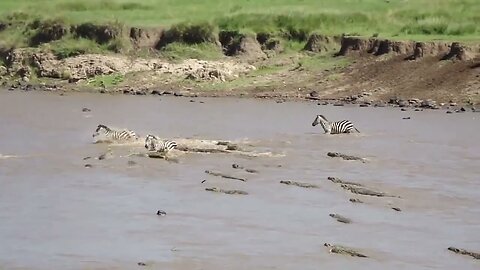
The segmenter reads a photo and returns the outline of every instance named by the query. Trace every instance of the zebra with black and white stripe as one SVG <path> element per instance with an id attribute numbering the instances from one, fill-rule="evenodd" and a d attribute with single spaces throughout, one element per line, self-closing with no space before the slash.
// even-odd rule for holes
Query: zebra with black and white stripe
<path id="1" fill-rule="evenodd" d="M 312 125 L 313 126 L 320 124 L 324 130 L 326 135 L 327 134 L 334 134 L 349 133 L 353 133 L 355 129 L 355 131 L 360 133 L 360 131 L 356 128 L 354 126 L 349 120 L 344 120 L 333 122 L 328 121 L 323 115 L 317 115 Z"/>
<path id="2" fill-rule="evenodd" d="M 176 142 L 169 140 L 161 140 L 155 136 L 153 135 L 148 135 L 145 140 L 145 148 L 149 151 L 153 151 L 167 153 L 178 146 Z"/>
<path id="3" fill-rule="evenodd" d="M 133 131 L 127 129 L 121 130 L 115 130 L 108 127 L 102 124 L 98 125 L 93 135 L 92 135 L 94 138 L 103 135 L 107 140 L 116 141 L 127 141 L 138 140 L 138 138 L 137 134 Z"/>

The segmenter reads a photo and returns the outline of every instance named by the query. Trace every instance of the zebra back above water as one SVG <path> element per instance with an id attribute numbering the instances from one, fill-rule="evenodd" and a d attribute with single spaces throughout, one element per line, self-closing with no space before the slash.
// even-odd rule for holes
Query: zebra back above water
<path id="1" fill-rule="evenodd" d="M 96 129 L 93 135 L 92 135 L 94 138 L 103 135 L 107 140 L 118 141 L 125 141 L 138 140 L 138 138 L 137 134 L 133 131 L 126 129 L 121 130 L 117 130 L 110 128 L 105 125 L 101 124 L 99 124 Z"/>
<path id="2" fill-rule="evenodd" d="M 316 126 L 316 125 L 320 124 L 324 130 L 326 134 L 335 134 L 348 133 L 352 133 L 355 131 L 359 133 L 361 132 L 355 127 L 354 126 L 352 122 L 348 120 L 344 120 L 332 122 L 328 121 L 325 116 L 321 115 L 317 115 L 312 124 L 312 126 Z"/>
<path id="3" fill-rule="evenodd" d="M 173 149 L 174 149 L 178 146 L 176 142 L 169 140 L 161 140 L 156 137 L 157 136 L 151 135 L 147 135 L 145 141 L 145 148 L 149 151 L 164 152 L 168 152 Z"/>

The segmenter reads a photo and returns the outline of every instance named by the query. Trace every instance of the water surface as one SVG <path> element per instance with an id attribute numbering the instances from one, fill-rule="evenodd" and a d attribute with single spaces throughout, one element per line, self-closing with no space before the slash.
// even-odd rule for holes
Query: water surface
<path id="1" fill-rule="evenodd" d="M 46 93 L 0 92 L 0 269 L 134 269 L 140 261 L 159 269 L 315 269 L 326 267 L 332 269 L 478 269 L 479 261 L 446 251 L 450 245 L 480 252 L 480 143 L 480 113 L 447 114 L 443 111 L 403 112 L 393 108 L 370 108 L 319 106 L 313 103 L 291 102 L 282 103 L 245 99 L 215 99 L 199 98 L 192 102 L 186 98 L 116 96 L 81 94 L 58 95 Z M 123 145 L 92 144 L 92 133 L 99 123 L 136 130 L 141 135 L 154 134 L 167 138 L 233 140 L 247 150 L 272 154 L 256 157 L 234 154 L 187 154 L 178 156 L 178 163 L 132 155 L 145 152 L 141 144 Z M 332 120 L 351 119 L 362 134 L 325 136 L 320 127 L 311 127 L 315 114 L 323 114 Z M 368 198 L 351 194 L 325 179 L 334 176 L 358 182 L 402 198 Z M 357 248 L 371 257 L 367 259 L 352 258 L 328 253 L 325 242 Z M 328 150 L 367 157 L 367 163 L 334 159 L 325 156 Z M 248 196 L 235 196 L 205 192 L 205 187 L 247 190 Z M 205 175 L 204 170 L 215 170 L 247 178 L 246 183 Z M 320 189 L 305 189 L 278 184 L 280 180 L 293 180 L 320 185 Z M 353 219 L 353 224 L 342 224 L 329 217 L 329 213 L 338 213 Z M 258 170 L 259 174 L 251 174 L 230 167 L 234 163 Z M 105 160 L 94 159 L 109 149 L 113 153 Z M 361 198 L 365 204 L 351 204 L 348 198 Z M 169 213 L 164 218 L 154 215 L 159 208 Z M 390 207 L 400 207 L 402 212 L 393 211 Z M 91 108 L 92 112 L 82 112 L 83 107 Z M 84 168 L 87 163 L 94 167 Z"/>

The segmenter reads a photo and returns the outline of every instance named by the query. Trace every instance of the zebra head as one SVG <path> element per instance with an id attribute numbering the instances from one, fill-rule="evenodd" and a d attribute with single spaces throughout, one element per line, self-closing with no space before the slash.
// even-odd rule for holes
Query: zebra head
<path id="1" fill-rule="evenodd" d="M 312 124 L 312 126 L 315 126 L 322 123 L 322 121 L 324 122 L 328 122 L 328 120 L 322 115 L 317 115 L 314 120 Z"/>
<path id="2" fill-rule="evenodd" d="M 111 129 L 108 128 L 108 127 L 102 124 L 99 124 L 96 129 L 93 135 L 92 136 L 92 137 L 96 137 L 100 135 L 100 132 L 106 133 L 105 132 Z"/>
<path id="3" fill-rule="evenodd" d="M 312 124 L 312 126 L 316 126 L 316 125 L 320 124 L 326 133 L 330 133 L 331 131 L 331 126 L 329 121 L 322 115 L 317 115 Z"/>
<path id="4" fill-rule="evenodd" d="M 145 141 L 145 148 L 149 151 L 154 151 L 156 150 L 156 146 L 158 141 L 158 138 L 156 136 L 152 135 L 147 135 Z"/>

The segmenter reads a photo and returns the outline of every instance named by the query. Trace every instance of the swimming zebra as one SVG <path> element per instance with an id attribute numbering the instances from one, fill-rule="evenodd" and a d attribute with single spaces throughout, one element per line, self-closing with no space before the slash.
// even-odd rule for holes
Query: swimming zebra
<path id="1" fill-rule="evenodd" d="M 177 147 L 177 143 L 173 141 L 167 140 L 159 140 L 156 136 L 152 135 L 148 135 L 145 140 L 145 148 L 150 151 L 162 152 L 167 153 L 171 150 Z"/>
<path id="2" fill-rule="evenodd" d="M 99 125 L 98 125 L 93 135 L 92 135 L 94 138 L 101 135 L 104 135 L 106 139 L 111 140 L 117 141 L 128 140 L 138 140 L 138 137 L 136 133 L 130 130 L 114 130 L 102 124 L 101 124 Z"/>
<path id="3" fill-rule="evenodd" d="M 343 120 L 334 122 L 330 122 L 322 115 L 317 115 L 313 123 L 312 122 L 312 126 L 315 126 L 319 124 L 321 125 L 325 132 L 325 134 L 332 134 L 349 133 L 353 133 L 355 129 L 359 133 L 361 132 L 356 128 L 353 125 L 349 120 Z"/>

